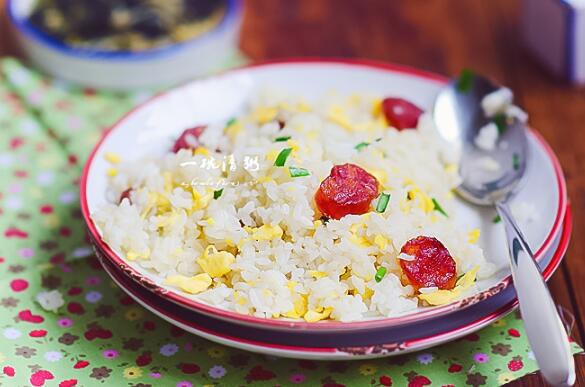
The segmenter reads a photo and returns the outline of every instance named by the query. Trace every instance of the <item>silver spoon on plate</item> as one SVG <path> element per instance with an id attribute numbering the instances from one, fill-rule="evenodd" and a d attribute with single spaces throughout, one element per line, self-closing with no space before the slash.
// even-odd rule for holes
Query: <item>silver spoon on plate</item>
<path id="1" fill-rule="evenodd" d="M 529 158 L 529 150 L 524 113 L 511 104 L 512 94 L 508 89 L 503 88 L 480 76 L 465 71 L 458 80 L 451 81 L 437 96 L 433 110 L 433 117 L 439 133 L 443 139 L 461 151 L 460 171 L 462 182 L 457 191 L 465 200 L 478 205 L 495 206 L 506 230 L 512 276 L 528 338 L 543 377 L 551 384 L 557 386 L 572 386 L 576 378 L 574 360 L 570 350 L 567 334 L 546 284 L 534 259 L 533 254 L 510 210 L 509 203 L 524 176 Z"/>

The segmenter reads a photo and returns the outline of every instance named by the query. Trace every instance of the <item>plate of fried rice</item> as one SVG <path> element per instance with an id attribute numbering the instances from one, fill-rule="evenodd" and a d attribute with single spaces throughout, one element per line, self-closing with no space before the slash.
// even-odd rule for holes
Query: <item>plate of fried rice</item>
<path id="1" fill-rule="evenodd" d="M 499 294 L 511 282 L 503 227 L 493 209 L 472 206 L 453 193 L 460 181 L 458 150 L 440 140 L 429 112 L 436 94 L 446 81 L 439 76 L 395 66 L 345 61 L 291 61 L 247 67 L 188 84 L 161 95 L 135 109 L 108 131 L 86 164 L 81 185 L 82 209 L 94 244 L 100 256 L 145 289 L 183 307 L 212 317 L 248 325 L 307 330 L 363 329 L 404 324 L 454 313 Z M 565 182 L 554 154 L 537 134 L 531 132 L 529 170 L 511 206 L 538 261 L 547 252 L 561 231 L 567 205 Z"/>

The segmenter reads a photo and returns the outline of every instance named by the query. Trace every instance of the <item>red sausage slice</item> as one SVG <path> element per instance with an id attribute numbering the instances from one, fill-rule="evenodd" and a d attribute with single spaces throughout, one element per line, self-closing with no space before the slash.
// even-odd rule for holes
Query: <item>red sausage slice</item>
<path id="1" fill-rule="evenodd" d="M 171 151 L 175 153 L 182 149 L 190 149 L 194 150 L 200 146 L 199 138 L 206 128 L 206 126 L 197 126 L 197 127 L 186 129 L 179 137 L 174 144 L 174 145 Z"/>
<path id="2" fill-rule="evenodd" d="M 415 257 L 410 261 L 400 259 L 400 265 L 406 278 L 410 284 L 417 290 L 424 287 L 436 287 L 440 289 L 454 289 L 457 279 L 456 264 L 446 247 L 439 241 L 435 238 L 423 236 L 418 237 L 410 240 L 401 248 L 401 253 Z"/>
<path id="3" fill-rule="evenodd" d="M 382 102 L 382 109 L 385 117 L 388 123 L 399 130 L 415 128 L 417 127 L 419 118 L 424 111 L 409 101 L 399 98 L 387 97 Z"/>
<path id="4" fill-rule="evenodd" d="M 321 184 L 315 195 L 315 199 L 318 209 L 326 216 L 335 219 L 339 219 L 346 215 L 351 214 L 360 215 L 369 211 L 372 200 L 378 196 L 378 190 L 379 184 L 375 177 L 370 174 L 362 168 L 353 164 L 338 165 L 333 167 L 330 174 Z"/>

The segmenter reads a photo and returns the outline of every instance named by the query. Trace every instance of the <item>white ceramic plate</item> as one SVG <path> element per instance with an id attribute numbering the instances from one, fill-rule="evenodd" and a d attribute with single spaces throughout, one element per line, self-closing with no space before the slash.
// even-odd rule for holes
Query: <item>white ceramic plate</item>
<path id="1" fill-rule="evenodd" d="M 107 151 L 123 155 L 124 159 L 136 159 L 148 154 L 161 154 L 167 150 L 173 139 L 187 127 L 205 123 L 224 122 L 241 111 L 251 94 L 260 89 L 268 87 L 308 96 L 316 96 L 335 90 L 341 93 L 375 93 L 383 96 L 390 95 L 403 97 L 427 109 L 431 107 L 435 96 L 446 81 L 442 77 L 418 71 L 390 65 L 358 62 L 290 61 L 264 64 L 231 71 L 219 76 L 187 84 L 157 97 L 134 110 L 113 127 L 95 148 L 84 169 L 81 186 L 82 211 L 95 244 L 122 271 L 145 287 L 181 305 L 219 318 L 251 325 L 269 327 L 275 329 L 331 330 L 364 329 L 410 323 L 452 312 L 477 303 L 503 290 L 510 281 L 506 244 L 502 225 L 492 223 L 495 211 L 470 205 L 459 200 L 455 217 L 468 227 L 479 227 L 483 232 L 479 242 L 485 252 L 486 257 L 500 269 L 494 276 L 478 282 L 479 293 L 444 306 L 420 308 L 415 312 L 403 316 L 348 323 L 329 321 L 318 323 L 257 318 L 224 310 L 199 302 L 193 297 L 163 284 L 163 279 L 132 262 L 124 262 L 119 252 L 113 251 L 102 241 L 100 231 L 91 219 L 90 214 L 106 201 L 106 171 L 109 167 L 103 156 Z M 530 133 L 530 157 L 525 181 L 514 201 L 523 201 L 531 204 L 538 212 L 538 221 L 521 224 L 522 230 L 539 260 L 560 230 L 566 207 L 566 189 L 563 175 L 555 156 L 543 139 L 535 133 Z"/>
<path id="2" fill-rule="evenodd" d="M 378 345 L 356 345 L 344 348 L 343 337 L 334 337 L 328 341 L 337 345 L 319 346 L 314 337 L 300 339 L 280 334 L 269 336 L 264 331 L 226 325 L 165 300 L 160 296 L 147 291 L 125 276 L 106 258 L 101 258 L 102 265 L 118 286 L 142 306 L 168 322 L 189 332 L 220 344 L 267 355 L 296 358 L 324 360 L 351 360 L 391 356 L 420 350 L 460 338 L 484 327 L 515 309 L 518 303 L 513 288 L 508 288 L 486 301 L 449 315 L 449 319 L 439 317 L 439 321 L 427 321 L 423 323 L 409 325 L 405 330 L 387 329 L 382 332 L 369 334 L 365 340 L 382 340 Z M 558 233 L 550 247 L 543 256 L 539 264 L 546 280 L 554 273 L 567 249 L 572 225 L 570 211 L 567 211 L 562 231 Z M 319 340 L 324 335 L 318 334 Z"/>

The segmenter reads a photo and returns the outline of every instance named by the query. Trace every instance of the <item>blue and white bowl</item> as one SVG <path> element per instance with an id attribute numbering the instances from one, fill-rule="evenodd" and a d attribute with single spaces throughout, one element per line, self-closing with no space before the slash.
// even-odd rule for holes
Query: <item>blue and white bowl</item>
<path id="1" fill-rule="evenodd" d="M 17 43 L 31 62 L 47 73 L 62 79 L 90 87 L 121 90 L 167 86 L 183 82 L 195 77 L 208 74 L 224 64 L 233 56 L 237 48 L 242 17 L 242 0 L 228 0 L 226 14 L 217 26 L 206 33 L 188 41 L 137 52 L 123 51 L 111 51 L 98 49 L 74 47 L 41 31 L 28 21 L 36 0 L 7 0 L 7 12 Z"/>

